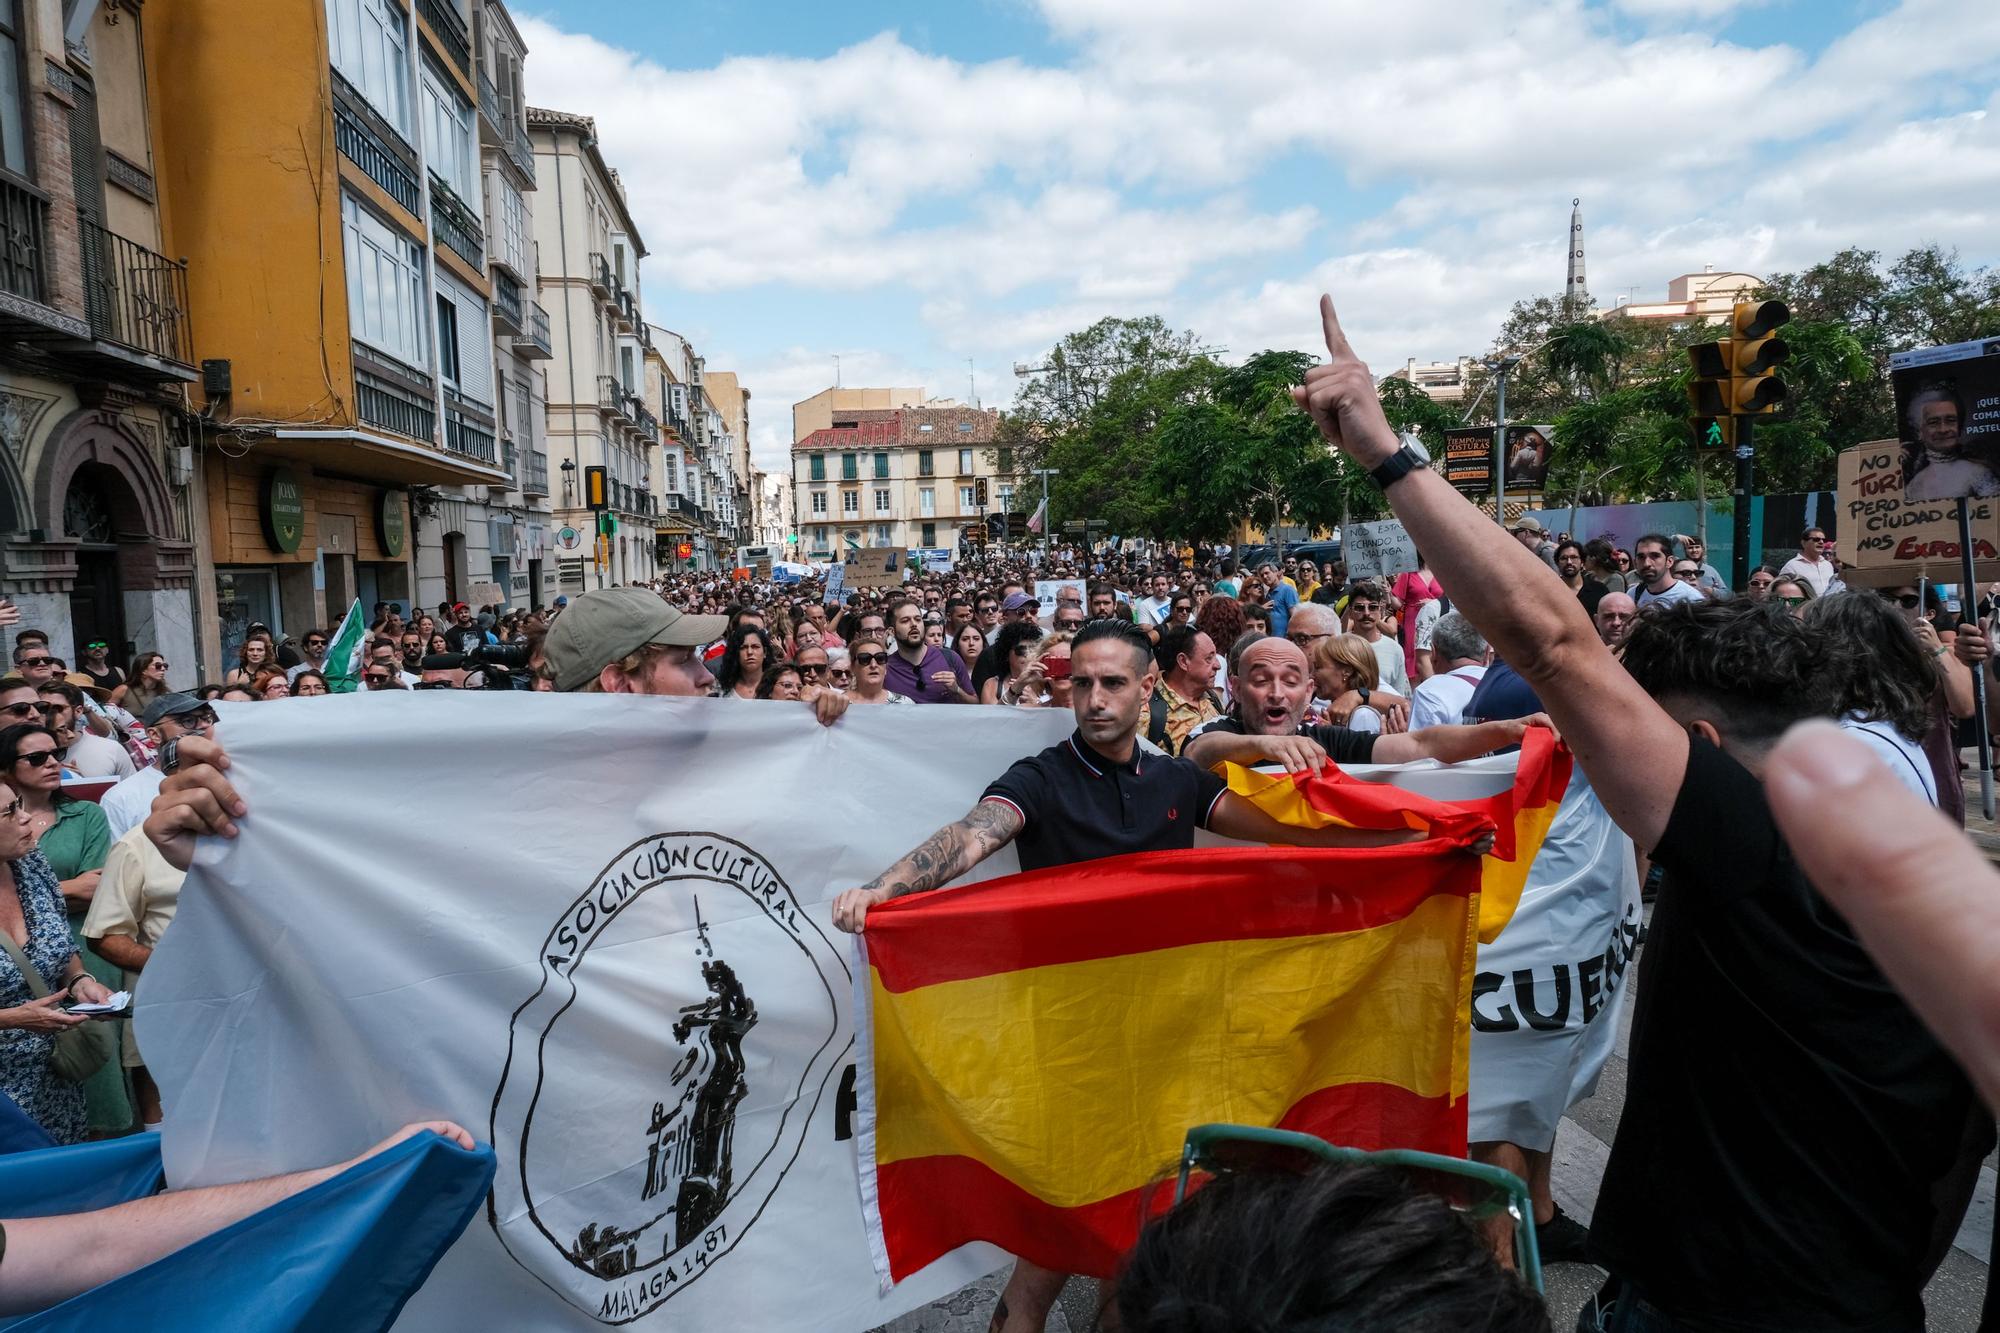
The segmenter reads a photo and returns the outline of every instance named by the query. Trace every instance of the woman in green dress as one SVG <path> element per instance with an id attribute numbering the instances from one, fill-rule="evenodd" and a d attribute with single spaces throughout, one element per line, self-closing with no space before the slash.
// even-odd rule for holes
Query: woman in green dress
<path id="1" fill-rule="evenodd" d="M 121 971 L 84 947 L 80 929 L 108 854 L 110 839 L 107 818 L 95 803 L 65 796 L 61 789 L 62 769 L 54 731 L 38 724 L 19 724 L 0 730 L 0 782 L 17 794 L 39 839 L 37 846 L 58 879 L 72 942 L 89 973 L 113 992 L 122 985 Z M 88 1126 L 93 1138 L 127 1133 L 134 1127 L 134 1110 L 121 1061 L 113 1059 L 84 1082 Z"/>

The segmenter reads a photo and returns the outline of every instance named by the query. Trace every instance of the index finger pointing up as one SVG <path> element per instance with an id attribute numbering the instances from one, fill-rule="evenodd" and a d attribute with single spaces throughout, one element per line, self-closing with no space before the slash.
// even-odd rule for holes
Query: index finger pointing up
<path id="1" fill-rule="evenodd" d="M 1353 357 L 1353 353 L 1342 330 L 1330 295 L 1322 294 L 1320 305 L 1325 341 L 1330 354 L 1336 360 Z"/>

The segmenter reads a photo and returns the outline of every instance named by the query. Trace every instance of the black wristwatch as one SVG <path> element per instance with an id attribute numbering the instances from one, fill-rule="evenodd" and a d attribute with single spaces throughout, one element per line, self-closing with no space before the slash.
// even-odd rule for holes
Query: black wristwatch
<path id="1" fill-rule="evenodd" d="M 1400 435 L 1401 447 L 1387 459 L 1370 470 L 1370 475 L 1380 489 L 1385 491 L 1393 484 L 1417 469 L 1430 467 L 1431 457 L 1415 432 L 1405 431 Z"/>

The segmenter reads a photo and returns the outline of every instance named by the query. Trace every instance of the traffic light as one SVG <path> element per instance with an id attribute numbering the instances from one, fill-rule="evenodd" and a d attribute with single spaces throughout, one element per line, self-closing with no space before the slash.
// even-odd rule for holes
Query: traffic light
<path id="1" fill-rule="evenodd" d="M 589 466 L 584 469 L 585 477 L 585 490 L 587 507 L 594 510 L 604 510 L 608 508 L 608 486 L 606 468 L 602 466 Z"/>
<path id="2" fill-rule="evenodd" d="M 1775 413 L 1786 398 L 1786 385 L 1774 375 L 1775 369 L 1789 358 L 1789 345 L 1773 334 L 1790 319 L 1788 307 L 1778 301 L 1736 303 L 1732 313 L 1732 339 L 1722 344 L 1729 349 L 1731 364 L 1732 412 L 1738 416 Z"/>
<path id="3" fill-rule="evenodd" d="M 977 506 L 983 509 L 989 505 L 989 487 L 987 479 L 980 478 L 975 481 L 976 499 Z"/>
<path id="4" fill-rule="evenodd" d="M 1789 356 L 1789 345 L 1773 334 L 1789 320 L 1789 311 L 1781 301 L 1736 303 L 1730 316 L 1731 337 L 1687 348 L 1695 378 L 1687 386 L 1697 449 L 1732 448 L 1736 435 L 1734 417 L 1774 414 L 1786 399 L 1786 385 L 1773 373 Z"/>
<path id="5" fill-rule="evenodd" d="M 1694 434 L 1696 451 L 1726 451 L 1734 446 L 1736 438 L 1735 419 L 1729 416 L 1707 416 L 1698 414 L 1689 418 Z"/>

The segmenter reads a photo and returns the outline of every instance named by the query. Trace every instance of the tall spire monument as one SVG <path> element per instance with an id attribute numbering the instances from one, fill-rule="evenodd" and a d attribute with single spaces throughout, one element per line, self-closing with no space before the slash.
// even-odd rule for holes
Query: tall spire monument
<path id="1" fill-rule="evenodd" d="M 1573 207 L 1570 221 L 1565 303 L 1573 317 L 1580 312 L 1588 299 L 1585 266 L 1583 227 L 1580 211 L 1580 198 L 1573 198 Z"/>

